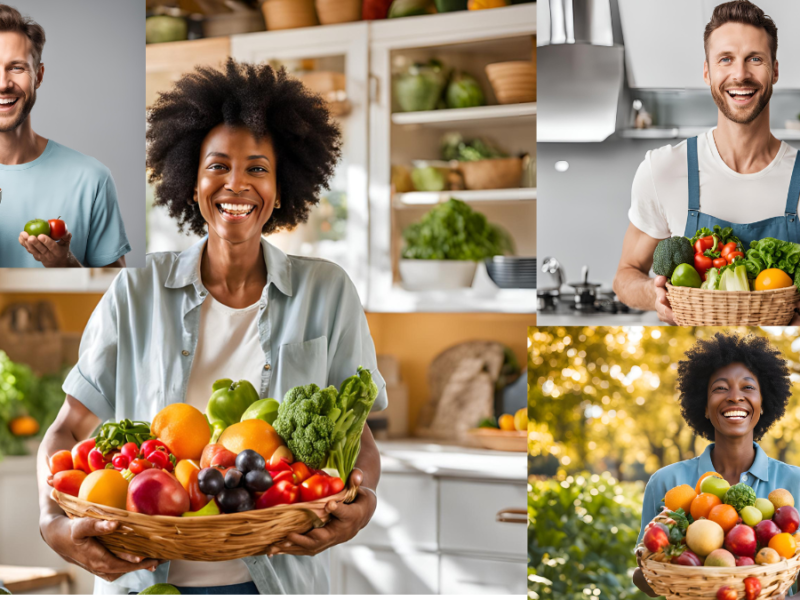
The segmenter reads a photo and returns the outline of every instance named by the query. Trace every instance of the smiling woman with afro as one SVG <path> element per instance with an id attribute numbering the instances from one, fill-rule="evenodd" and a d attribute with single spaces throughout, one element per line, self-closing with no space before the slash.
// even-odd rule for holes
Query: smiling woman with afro
<path id="1" fill-rule="evenodd" d="M 387 405 L 385 383 L 378 370 L 375 348 L 358 292 L 341 266 L 323 259 L 288 255 L 267 241 L 266 234 L 304 222 L 334 173 L 341 151 L 341 135 L 323 100 L 281 70 L 229 60 L 222 71 L 201 67 L 182 77 L 171 90 L 161 95 L 148 114 L 147 165 L 157 204 L 166 207 L 181 229 L 202 237 L 185 251 L 148 253 L 145 268 L 122 270 L 96 308 L 82 336 L 79 362 L 62 385 L 68 399 L 42 444 L 56 452 L 63 439 L 85 439 L 100 422 L 127 419 L 150 421 L 165 407 L 182 402 L 184 414 L 201 416 L 220 380 L 227 377 L 230 396 L 283 399 L 296 386 L 339 386 L 363 367 L 378 390 L 372 410 L 383 410 Z M 128 555 L 116 557 L 91 537 L 98 532 L 79 533 L 56 504 L 52 521 L 41 529 L 45 541 L 65 556 L 80 557 L 80 565 L 96 575 L 96 594 L 130 594 L 160 583 L 174 584 L 182 594 L 291 594 L 320 595 L 330 593 L 328 548 L 349 541 L 370 522 L 377 505 L 376 489 L 380 475 L 380 455 L 368 426 L 364 425 L 354 469 L 340 487 L 358 488 L 357 498 L 347 505 L 340 497 L 324 506 L 331 516 L 325 525 L 307 532 L 290 534 L 280 545 L 253 545 L 253 556 L 216 562 L 135 560 Z M 254 420 L 240 432 L 248 449 L 257 449 L 270 461 L 279 438 L 264 421 Z M 228 512 L 255 509 L 255 499 L 249 492 L 224 505 Z M 190 432 L 199 448 L 210 441 L 209 429 Z M 293 491 L 276 482 L 276 499 L 290 502 Z M 324 499 L 328 485 L 321 479 L 312 490 Z M 206 498 L 192 499 L 192 511 L 203 507 Z M 224 425 L 245 425 L 236 418 Z"/>
<path id="2" fill-rule="evenodd" d="M 725 332 L 718 332 L 710 337 L 698 340 L 679 364 L 677 385 L 683 418 L 697 435 L 710 441 L 700 456 L 663 467 L 652 475 L 646 486 L 642 510 L 642 525 L 639 537 L 641 543 L 646 527 L 665 507 L 675 511 L 676 506 L 669 506 L 669 492 L 681 486 L 688 486 L 679 491 L 684 501 L 691 501 L 697 488 L 706 477 L 716 476 L 730 483 L 732 493 L 723 502 L 741 505 L 752 505 L 756 498 L 766 498 L 775 489 L 788 490 L 795 498 L 800 499 L 800 468 L 770 458 L 757 443 L 771 427 L 783 417 L 792 392 L 789 369 L 783 356 L 763 335 L 751 334 L 743 337 Z M 633 582 L 644 592 L 655 597 L 641 570 L 641 552 L 637 552 L 639 567 L 634 571 Z"/>

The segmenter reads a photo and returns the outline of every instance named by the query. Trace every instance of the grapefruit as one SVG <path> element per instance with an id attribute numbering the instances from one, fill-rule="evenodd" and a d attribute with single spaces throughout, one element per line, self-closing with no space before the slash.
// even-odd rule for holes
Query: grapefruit
<path id="1" fill-rule="evenodd" d="M 284 445 L 282 440 L 271 425 L 259 419 L 250 419 L 232 425 L 226 428 L 217 442 L 236 455 L 247 448 L 256 451 L 268 462 L 277 449 Z"/>

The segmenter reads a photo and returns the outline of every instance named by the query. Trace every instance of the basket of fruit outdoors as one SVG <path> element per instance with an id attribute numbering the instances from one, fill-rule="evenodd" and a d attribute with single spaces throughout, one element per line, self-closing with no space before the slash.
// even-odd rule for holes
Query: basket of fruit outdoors
<path id="1" fill-rule="evenodd" d="M 165 560 L 223 561 L 261 554 L 292 533 L 303 533 L 326 524 L 330 514 L 324 508 L 329 501 L 353 502 L 359 490 L 344 486 L 359 454 L 361 433 L 378 391 L 368 370 L 359 368 L 358 373 L 344 381 L 340 390 L 309 385 L 292 388 L 281 403 L 273 399 L 261 399 L 248 381 L 217 380 L 205 414 L 188 404 L 174 403 L 161 410 L 150 423 L 126 421 L 104 424 L 97 436 L 51 456 L 53 497 L 70 518 L 87 517 L 120 522 L 116 531 L 98 538 L 109 550 Z"/>
<path id="2" fill-rule="evenodd" d="M 653 590 L 669 599 L 683 599 L 734 600 L 744 598 L 748 600 L 778 598 L 790 588 L 800 570 L 800 531 L 800 514 L 794 507 L 794 500 L 790 492 L 780 489 L 772 491 L 767 498 L 757 498 L 753 489 L 742 482 L 732 486 L 716 474 L 705 474 L 694 488 L 686 483 L 668 491 L 664 499 L 665 509 L 646 526 L 642 542 L 637 552 L 641 559 L 642 572 Z"/>
<path id="3" fill-rule="evenodd" d="M 800 282 L 800 245 L 771 238 L 752 241 L 746 250 L 730 228 L 722 228 L 717 225 L 713 231 L 705 228 L 697 231 L 693 238 L 679 237 L 668 238 L 659 242 L 654 253 L 653 271 L 668 278 L 667 294 L 677 325 L 788 325 L 794 316 L 795 305 L 800 299 L 797 286 Z"/>

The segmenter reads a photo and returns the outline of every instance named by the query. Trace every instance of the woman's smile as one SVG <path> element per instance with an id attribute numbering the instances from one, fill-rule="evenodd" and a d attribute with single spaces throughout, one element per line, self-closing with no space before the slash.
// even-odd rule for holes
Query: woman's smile
<path id="1" fill-rule="evenodd" d="M 707 408 L 707 415 L 718 432 L 736 437 L 749 434 L 755 427 L 761 412 L 762 399 L 758 381 L 755 375 L 743 363 L 732 363 L 715 371 L 709 378 Z"/>

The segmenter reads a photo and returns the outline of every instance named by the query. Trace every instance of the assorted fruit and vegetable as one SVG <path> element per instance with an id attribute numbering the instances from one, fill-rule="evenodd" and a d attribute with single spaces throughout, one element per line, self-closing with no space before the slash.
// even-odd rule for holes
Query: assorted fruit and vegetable
<path id="1" fill-rule="evenodd" d="M 467 72 L 449 69 L 442 61 L 432 57 L 428 62 L 413 62 L 393 74 L 393 90 L 397 108 L 402 112 L 428 111 L 438 109 L 452 109 L 476 107 L 486 105 L 486 100 L 482 87 L 476 78 Z"/>
<path id="2" fill-rule="evenodd" d="M 45 220 L 41 219 L 34 219 L 25 223 L 24 230 L 28 235 L 36 237 L 43 235 L 47 236 L 56 241 L 60 240 L 65 236 L 67 231 L 65 223 L 60 216 L 56 219 Z"/>
<path id="3" fill-rule="evenodd" d="M 646 526 L 640 549 L 643 559 L 688 566 L 723 567 L 738 567 L 776 563 L 794 557 L 800 543 L 800 514 L 794 507 L 794 497 L 785 489 L 775 489 L 765 498 L 757 498 L 755 491 L 743 482 L 732 486 L 717 473 L 710 472 L 703 475 L 694 486 L 684 484 L 670 489 L 663 500 L 664 510 Z M 761 591 L 761 582 L 755 576 L 744 579 L 747 599 L 755 599 Z M 722 586 L 717 593 L 717 599 L 737 598 L 736 593 L 730 586 Z"/>
<path id="4" fill-rule="evenodd" d="M 744 248 L 740 239 L 734 235 L 731 228 L 722 228 L 717 224 L 713 230 L 705 228 L 698 230 L 693 238 L 677 236 L 660 241 L 655 250 L 653 258 L 653 271 L 668 278 L 673 286 L 729 291 L 756 291 L 780 289 L 795 286 L 800 287 L 800 245 L 771 238 L 751 241 L 749 249 Z"/>
<path id="5" fill-rule="evenodd" d="M 508 414 L 503 414 L 498 418 L 492 417 L 482 418 L 476 427 L 484 429 L 497 429 L 501 431 L 506 431 L 510 432 L 519 431 L 527 431 L 528 425 L 528 417 L 527 408 L 522 408 L 516 411 L 514 415 Z"/>
<path id="6" fill-rule="evenodd" d="M 357 373 L 343 382 L 339 390 L 332 386 L 322 389 L 313 384 L 289 389 L 282 404 L 271 398 L 260 399 L 250 382 L 226 379 L 215 381 L 205 414 L 185 403 L 170 404 L 157 414 L 151 423 L 127 420 L 105 423 L 95 437 L 78 443 L 70 450 L 57 451 L 50 459 L 53 488 L 86 501 L 148 515 L 203 517 L 317 500 L 342 492 L 359 454 L 361 434 L 378 392 L 369 370 L 359 367 Z"/>

